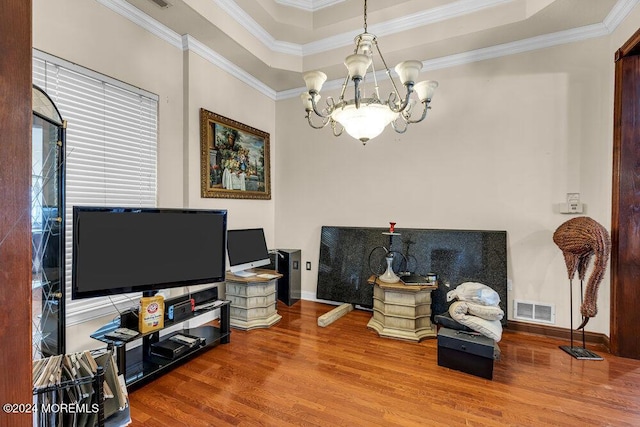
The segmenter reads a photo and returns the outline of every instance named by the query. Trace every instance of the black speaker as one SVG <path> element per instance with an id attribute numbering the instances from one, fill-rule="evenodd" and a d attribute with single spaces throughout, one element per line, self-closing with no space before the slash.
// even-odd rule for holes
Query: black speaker
<path id="1" fill-rule="evenodd" d="M 277 298 L 289 306 L 294 304 L 301 299 L 301 250 L 295 249 L 277 249 L 277 253 L 270 253 L 271 264 L 266 268 L 280 272 L 283 276 L 278 280 L 277 289 Z"/>

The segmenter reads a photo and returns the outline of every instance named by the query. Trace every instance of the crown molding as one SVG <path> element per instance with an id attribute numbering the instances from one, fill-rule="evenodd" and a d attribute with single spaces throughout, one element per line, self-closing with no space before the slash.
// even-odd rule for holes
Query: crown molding
<path id="1" fill-rule="evenodd" d="M 602 23 L 581 27 L 457 54 L 423 61 L 423 70 L 433 70 L 467 64 L 478 61 L 506 56 L 589 39 L 603 36 L 610 35 L 640 1 L 640 0 L 619 0 Z M 123 0 L 96 0 L 96 1 L 164 40 L 179 49 L 192 51 L 222 69 L 238 78 L 271 99 L 279 100 L 297 97 L 306 88 L 302 87 L 277 92 L 244 70 L 189 35 L 181 36 Z M 472 0 L 462 0 L 453 4 L 488 8 L 490 3 L 494 5 L 511 0 Z M 407 25 L 414 25 L 422 19 L 438 19 L 434 8 L 424 13 L 430 17 L 414 17 L 407 20 Z M 325 88 L 332 90 L 341 87 L 344 79 L 325 82 Z M 309 54 L 308 45 L 303 45 L 300 51 L 294 46 L 291 50 L 295 55 L 302 56 Z M 465 13 L 461 10 L 454 8 L 447 11 L 440 11 L 442 20 L 454 13 Z M 388 78 L 385 72 L 380 72 L 375 75 L 380 81 Z M 233 0 L 214 0 L 221 3 L 237 5 Z M 350 32 L 348 37 L 350 46 L 352 37 Z M 378 30 L 384 31 L 384 22 Z"/>
<path id="2" fill-rule="evenodd" d="M 640 1 L 640 0 L 618 0 L 607 16 L 603 22 L 611 34 L 615 30 L 631 11 Z"/>
<path id="3" fill-rule="evenodd" d="M 276 100 L 276 92 L 272 89 L 250 74 L 210 48 L 188 34 L 182 37 L 182 49 L 190 51 L 197 54 L 214 65 L 238 79 L 273 100 Z"/>
<path id="4" fill-rule="evenodd" d="M 324 8 L 329 7 L 343 2 L 346 0 L 275 0 L 275 2 L 283 6 L 293 7 L 309 12 L 314 12 Z"/>
<path id="5" fill-rule="evenodd" d="M 609 35 L 610 31 L 605 24 L 601 23 L 535 37 L 470 51 L 448 56 L 423 61 L 422 71 L 429 71 L 463 65 L 484 60 L 507 56 L 589 39 Z M 275 100 L 281 100 L 296 97 L 306 90 L 305 86 L 278 92 Z M 344 78 L 325 82 L 323 87 L 329 90 L 341 88 Z M 376 73 L 376 80 L 381 81 L 389 78 L 385 70 L 381 70 Z"/>
<path id="6" fill-rule="evenodd" d="M 276 96 L 276 92 L 272 89 L 244 70 L 189 35 L 182 36 L 147 15 L 124 0 L 95 0 L 99 3 L 134 23 L 175 47 L 182 50 L 190 50 L 207 60 L 214 65 L 236 77 L 266 96 L 275 100 Z"/>
<path id="7" fill-rule="evenodd" d="M 233 19 L 272 51 L 285 54 L 303 56 L 312 55 L 352 45 L 354 37 L 361 33 L 359 29 L 328 37 L 324 39 L 302 45 L 277 40 L 240 8 L 234 0 L 213 0 Z M 400 33 L 420 27 L 466 15 L 485 9 L 512 2 L 513 0 L 459 0 L 459 1 L 395 19 L 375 24 L 369 26 L 370 32 L 380 37 Z M 640 0 L 618 0 L 603 22 L 610 33 L 619 25 Z M 345 0 L 275 0 L 280 4 L 299 8 L 312 11 L 339 3 Z"/>
<path id="8" fill-rule="evenodd" d="M 272 51 L 280 53 L 298 55 L 311 55 L 351 45 L 355 36 L 362 32 L 360 29 L 354 30 L 302 45 L 277 40 L 262 27 L 241 8 L 237 4 L 234 0 L 215 0 L 213 1 L 241 26 Z M 423 11 L 403 17 L 376 24 L 370 26 L 371 32 L 379 36 L 391 35 L 419 27 L 476 12 L 480 10 L 511 2 L 515 0 L 460 0 L 453 3 Z M 313 8 L 322 3 L 324 8 L 344 0 L 325 0 L 313 2 Z M 302 2 L 287 0 L 291 3 L 307 3 L 311 0 Z"/>
<path id="9" fill-rule="evenodd" d="M 301 45 L 299 44 L 281 41 L 277 40 L 261 26 L 248 14 L 232 0 L 213 0 L 215 4 L 230 16 L 240 25 L 259 41 L 272 51 L 292 55 L 300 56 L 303 54 Z"/>
<path id="10" fill-rule="evenodd" d="M 368 31 L 377 36 L 385 36 L 411 30 L 417 28 L 479 11 L 480 10 L 511 2 L 512 0 L 459 0 L 457 2 L 408 15 L 403 17 L 368 26 Z M 302 45 L 302 49 L 303 55 L 312 55 L 324 52 L 341 47 L 351 46 L 355 37 L 363 31 L 360 29 L 336 35 Z"/>
<path id="11" fill-rule="evenodd" d="M 122 16 L 177 48 L 182 48 L 182 39 L 180 35 L 157 21 L 124 0 L 95 0 L 99 3 Z"/>
<path id="12" fill-rule="evenodd" d="M 423 70 L 427 71 L 452 67 L 490 59 L 512 55 L 546 48 L 608 35 L 609 31 L 605 25 L 601 23 L 530 38 L 466 52 L 430 60 L 423 61 Z"/>

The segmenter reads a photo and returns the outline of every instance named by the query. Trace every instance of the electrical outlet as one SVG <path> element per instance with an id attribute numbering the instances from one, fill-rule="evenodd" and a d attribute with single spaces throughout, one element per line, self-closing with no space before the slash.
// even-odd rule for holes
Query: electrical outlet
<path id="1" fill-rule="evenodd" d="M 307 261 L 306 264 L 306 270 L 311 270 L 311 262 Z"/>
<path id="2" fill-rule="evenodd" d="M 507 290 L 512 291 L 513 289 L 513 284 L 512 280 L 508 278 L 507 281 Z"/>

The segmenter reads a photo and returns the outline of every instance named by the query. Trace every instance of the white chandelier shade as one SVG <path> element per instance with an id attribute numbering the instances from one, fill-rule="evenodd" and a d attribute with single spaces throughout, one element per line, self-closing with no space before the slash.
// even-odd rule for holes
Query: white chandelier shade
<path id="1" fill-rule="evenodd" d="M 394 68 L 399 77 L 402 84 L 405 85 L 409 82 L 414 83 L 417 79 L 420 71 L 422 67 L 422 62 L 415 60 L 408 60 L 400 63 Z"/>
<path id="2" fill-rule="evenodd" d="M 367 69 L 371 66 L 372 60 L 369 56 L 362 54 L 353 54 L 346 57 L 344 63 L 348 70 L 349 76 L 353 79 L 362 79 L 366 75 Z"/>
<path id="3" fill-rule="evenodd" d="M 438 81 L 428 80 L 426 81 L 422 81 L 418 83 L 414 86 L 414 89 L 421 103 L 426 101 L 430 102 L 432 98 L 436 88 L 438 87 Z"/>
<path id="4" fill-rule="evenodd" d="M 327 79 L 326 74 L 320 71 L 312 71 L 305 73 L 303 77 L 305 81 L 308 91 L 313 91 L 318 92 L 321 90 L 322 86 Z"/>
<path id="5" fill-rule="evenodd" d="M 397 119 L 399 113 L 394 112 L 386 106 L 376 103 L 370 104 L 361 104 L 359 108 L 356 108 L 355 104 L 350 104 L 338 109 L 334 110 L 331 115 L 332 119 L 342 124 L 347 133 L 354 138 L 359 140 L 365 143 L 369 140 L 374 138 L 382 133 L 387 125 Z"/>
<path id="6" fill-rule="evenodd" d="M 330 124 L 335 137 L 341 135 L 344 129 L 350 135 L 364 143 L 381 134 L 386 126 L 390 124 L 397 133 L 405 133 L 409 125 L 420 122 L 425 119 L 438 82 L 431 80 L 421 81 L 416 83 L 423 65 L 419 60 L 407 60 L 399 63 L 394 69 L 401 83 L 405 88 L 405 95 L 401 96 L 393 77 L 379 49 L 376 36 L 367 32 L 367 0 L 364 0 L 364 32 L 356 36 L 354 53 L 346 57 L 344 63 L 348 71 L 338 99 L 331 97 L 325 99 L 326 106 L 319 108 L 320 92 L 327 78 L 326 74 L 320 71 L 310 71 L 303 75 L 307 90 L 300 95 L 309 125 L 315 129 L 321 129 Z M 392 90 L 385 101 L 380 98 L 373 59 L 374 51 L 378 55 L 384 69 L 391 80 Z M 421 114 L 417 119 L 412 117 L 415 102 L 411 97 L 414 92 L 423 108 Z M 373 89 L 365 99 L 360 93 L 370 75 L 373 82 Z M 351 99 L 345 99 L 345 93 L 349 81 L 353 82 L 355 96 Z M 311 117 L 312 112 L 321 119 L 321 124 L 314 124 Z"/>

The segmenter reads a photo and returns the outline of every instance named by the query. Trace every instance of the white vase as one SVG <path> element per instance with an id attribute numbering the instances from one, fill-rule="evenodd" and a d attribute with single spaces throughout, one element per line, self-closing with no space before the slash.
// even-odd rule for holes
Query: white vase
<path id="1" fill-rule="evenodd" d="M 395 283 L 399 281 L 399 277 L 395 274 L 392 268 L 393 256 L 393 254 L 387 254 L 386 259 L 387 265 L 387 269 L 384 274 L 383 274 L 377 278 L 380 280 L 386 283 Z"/>

